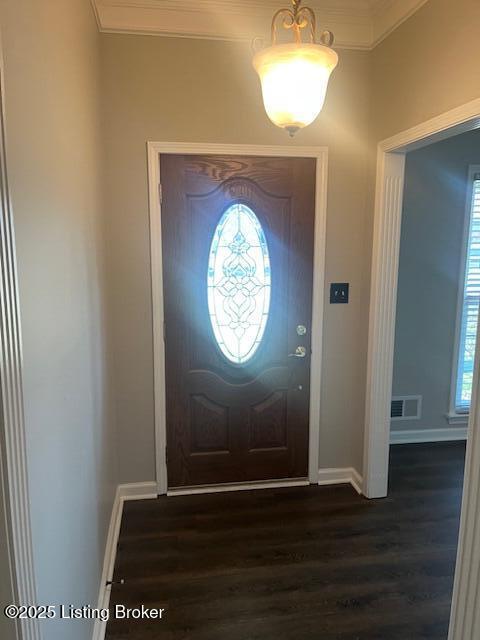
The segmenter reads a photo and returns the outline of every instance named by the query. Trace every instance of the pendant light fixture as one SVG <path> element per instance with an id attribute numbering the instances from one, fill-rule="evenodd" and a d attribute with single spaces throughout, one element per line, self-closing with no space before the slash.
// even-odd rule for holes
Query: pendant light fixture
<path id="1" fill-rule="evenodd" d="M 333 43 L 333 34 L 329 31 L 323 31 L 317 44 L 316 37 L 316 19 L 313 10 L 308 7 L 300 7 L 302 0 L 292 0 L 293 9 L 284 8 L 277 11 L 273 17 L 271 29 L 271 46 L 256 52 L 253 59 L 253 65 L 260 78 L 264 103 L 267 114 L 274 124 L 285 129 L 293 136 L 300 129 L 312 123 L 317 117 L 322 109 L 325 100 L 329 79 L 338 62 L 338 56 L 331 47 Z M 294 42 L 277 44 L 277 21 L 282 20 L 282 28 L 293 31 Z M 302 31 L 308 27 L 309 33 L 309 42 L 302 42 Z"/>

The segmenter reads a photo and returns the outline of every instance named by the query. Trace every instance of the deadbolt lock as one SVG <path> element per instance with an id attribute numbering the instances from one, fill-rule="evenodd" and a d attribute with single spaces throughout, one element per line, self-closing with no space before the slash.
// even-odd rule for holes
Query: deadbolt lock
<path id="1" fill-rule="evenodd" d="M 297 335 L 301 336 L 306 335 L 307 331 L 307 330 L 306 326 L 300 324 L 299 326 L 298 324 L 296 329 Z"/>

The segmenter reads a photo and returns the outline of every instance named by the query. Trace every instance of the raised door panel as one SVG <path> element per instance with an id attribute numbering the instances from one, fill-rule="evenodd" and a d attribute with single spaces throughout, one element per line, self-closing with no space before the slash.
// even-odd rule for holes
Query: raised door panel
<path id="1" fill-rule="evenodd" d="M 258 451 L 274 449 L 287 449 L 287 390 L 281 391 L 276 391 L 260 403 L 251 407 L 250 414 L 250 451 Z"/>
<path id="2" fill-rule="evenodd" d="M 229 454 L 229 408 L 213 402 L 203 395 L 191 395 L 190 400 L 191 448 L 190 455 L 201 455 L 206 453 Z"/>

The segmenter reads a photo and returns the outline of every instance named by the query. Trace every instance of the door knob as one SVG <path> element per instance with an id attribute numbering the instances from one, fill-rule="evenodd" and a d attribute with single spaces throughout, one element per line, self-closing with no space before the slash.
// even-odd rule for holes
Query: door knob
<path id="1" fill-rule="evenodd" d="M 306 348 L 302 346 L 298 346 L 295 351 L 295 353 L 289 354 L 288 357 L 301 358 L 305 358 L 306 356 Z"/>

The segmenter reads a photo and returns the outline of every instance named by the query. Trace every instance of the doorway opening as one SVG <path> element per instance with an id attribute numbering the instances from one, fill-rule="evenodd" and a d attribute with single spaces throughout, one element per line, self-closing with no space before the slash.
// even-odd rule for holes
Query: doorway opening
<path id="1" fill-rule="evenodd" d="M 364 464 L 364 494 L 370 498 L 386 497 L 388 490 L 390 432 L 396 305 L 400 239 L 406 157 L 407 153 L 480 127 L 480 100 L 475 100 L 382 142 L 378 145 L 374 229 L 366 401 Z M 475 534 L 480 518 L 480 504 L 478 500 L 480 449 L 478 398 L 479 349 L 475 358 L 471 408 L 469 416 L 464 488 L 462 502 L 462 511 L 449 638 L 454 639 L 466 637 L 475 626 L 475 604 L 464 595 L 478 583 L 479 575 L 471 571 L 473 558 L 478 557 L 480 542 Z"/>
<path id="2" fill-rule="evenodd" d="M 439 556 L 431 557 L 431 548 L 441 540 L 443 567 L 455 560 L 462 499 L 468 419 L 471 406 L 480 292 L 479 285 L 480 171 L 480 131 L 476 130 L 452 137 L 406 154 L 405 173 L 399 256 L 390 431 L 389 496 L 407 488 L 415 489 L 430 514 L 416 527 L 418 535 L 430 540 L 431 546 L 422 553 L 422 561 L 434 566 Z M 438 614 L 445 620 L 450 611 L 451 581 L 444 588 L 444 610 Z M 440 569 L 438 587 L 440 591 L 444 573 Z M 412 502 L 411 509 L 414 514 L 418 506 Z"/>
<path id="3" fill-rule="evenodd" d="M 480 156 L 480 131 L 472 131 L 406 154 L 406 161 L 398 276 L 391 413 L 390 445 L 466 441 L 468 418 L 471 404 L 479 302 Z"/>

